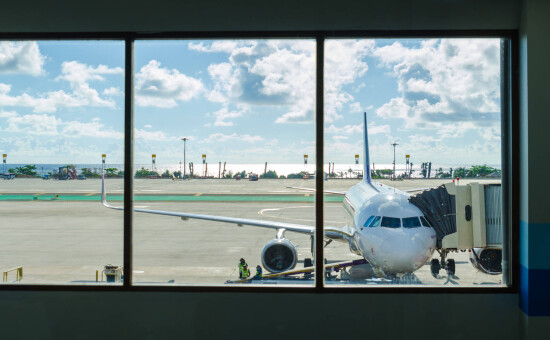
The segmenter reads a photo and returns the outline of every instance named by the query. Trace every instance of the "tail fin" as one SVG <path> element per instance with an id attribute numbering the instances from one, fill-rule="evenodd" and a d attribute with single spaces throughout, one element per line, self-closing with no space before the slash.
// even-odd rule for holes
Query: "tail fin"
<path id="1" fill-rule="evenodd" d="M 370 160 L 369 155 L 368 136 L 367 125 L 367 114 L 368 113 L 364 112 L 364 167 L 363 180 L 364 182 L 371 183 Z"/>

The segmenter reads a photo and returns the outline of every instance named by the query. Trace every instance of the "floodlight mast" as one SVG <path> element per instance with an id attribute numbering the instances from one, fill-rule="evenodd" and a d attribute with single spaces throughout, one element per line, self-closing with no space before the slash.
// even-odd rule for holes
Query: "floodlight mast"
<path id="1" fill-rule="evenodd" d="M 186 177 L 186 147 L 186 143 L 187 139 L 188 138 L 184 137 L 180 139 L 183 140 L 184 144 L 184 162 L 183 175 L 183 179 L 187 178 Z"/>
<path id="2" fill-rule="evenodd" d="M 393 168 L 393 180 L 397 179 L 396 178 L 395 174 L 396 168 L 396 162 L 395 149 L 398 144 L 394 142 L 395 143 L 391 144 L 393 146 L 394 150 Z"/>

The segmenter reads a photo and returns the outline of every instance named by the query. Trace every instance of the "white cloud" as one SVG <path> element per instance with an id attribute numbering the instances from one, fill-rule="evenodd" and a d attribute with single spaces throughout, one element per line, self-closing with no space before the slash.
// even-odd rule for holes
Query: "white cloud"
<path id="1" fill-rule="evenodd" d="M 0 83 L 0 105 L 5 106 L 12 106 L 31 107 L 35 113 L 51 113 L 55 112 L 60 108 L 65 108 L 87 106 L 115 108 L 115 101 L 108 99 L 102 99 L 99 95 L 97 91 L 89 86 L 88 81 L 97 80 L 104 80 L 103 75 L 114 75 L 123 73 L 122 68 L 108 68 L 107 66 L 101 65 L 95 68 L 75 61 L 70 62 L 64 62 L 62 65 L 62 74 L 55 80 L 64 80 L 69 82 L 72 92 L 68 93 L 62 90 L 48 92 L 34 97 L 26 93 L 13 96 L 10 94 L 12 85 Z"/>
<path id="2" fill-rule="evenodd" d="M 216 134 L 211 134 L 208 138 L 203 141 L 208 143 L 217 142 L 235 141 L 254 142 L 258 142 L 263 141 L 263 138 L 259 136 L 252 136 L 247 134 L 243 135 L 239 135 L 236 133 L 230 134 L 232 135 L 227 135 L 220 133 L 214 133 Z"/>
<path id="3" fill-rule="evenodd" d="M 359 112 L 363 111 L 360 105 L 355 99 L 352 94 L 344 90 L 344 86 L 355 83 L 356 79 L 365 75 L 368 69 L 368 65 L 363 59 L 371 52 L 375 45 L 374 40 L 328 40 L 325 45 L 325 120 L 330 123 L 342 118 L 343 112 Z"/>
<path id="4" fill-rule="evenodd" d="M 313 121 L 313 113 L 315 93 L 315 46 L 312 41 L 294 40 L 269 40 L 261 41 L 215 42 L 209 45 L 201 44 L 190 44 L 191 49 L 204 52 L 221 52 L 230 53 L 228 61 L 210 65 L 207 70 L 214 83 L 208 97 L 210 101 L 222 103 L 227 109 L 230 105 L 245 106 L 281 106 L 287 111 L 275 121 L 279 123 L 294 122 L 300 123 Z"/>
<path id="5" fill-rule="evenodd" d="M 122 139 L 125 135 L 121 132 L 109 129 L 103 129 L 106 127 L 96 119 L 91 122 L 85 123 L 77 121 L 70 121 L 62 123 L 63 128 L 60 134 L 65 137 L 73 137 L 77 138 L 84 137 L 105 138 Z"/>
<path id="6" fill-rule="evenodd" d="M 351 125 L 346 125 L 342 127 L 337 127 L 333 124 L 325 128 L 325 133 L 346 134 L 363 133 L 363 124 Z M 376 125 L 373 123 L 368 123 L 368 131 L 369 135 L 382 134 L 387 134 L 391 133 L 390 125 Z"/>
<path id="7" fill-rule="evenodd" d="M 188 101 L 199 96 L 203 89 L 203 84 L 201 80 L 186 75 L 181 73 L 175 69 L 170 70 L 161 67 L 161 63 L 155 60 L 151 60 L 148 64 L 142 67 L 136 77 L 136 104 L 142 106 L 151 106 L 165 108 L 171 108 L 177 106 L 177 101 Z"/>
<path id="8" fill-rule="evenodd" d="M 123 94 L 123 92 L 119 89 L 121 88 L 115 87 L 110 87 L 103 90 L 103 94 L 109 96 L 119 96 Z"/>
<path id="9" fill-rule="evenodd" d="M 148 125 L 144 125 L 144 128 L 152 128 L 152 125 L 146 124 Z"/>
<path id="10" fill-rule="evenodd" d="M 500 88 L 499 39 L 442 39 L 423 41 L 419 47 L 407 47 L 398 42 L 374 49 L 373 55 L 379 58 L 384 66 L 390 68 L 397 79 L 400 97 L 393 98 L 375 111 L 382 118 L 397 118 L 405 120 L 407 127 L 453 130 L 458 134 L 470 129 L 477 129 L 497 126 L 500 118 Z M 457 133 L 458 129 L 465 130 Z"/>
<path id="11" fill-rule="evenodd" d="M 173 137 L 168 136 L 165 132 L 158 130 L 160 131 L 151 131 L 140 129 L 134 129 L 135 138 L 150 141 L 172 141 L 179 140 L 179 138 Z"/>
<path id="12" fill-rule="evenodd" d="M 4 41 L 0 43 L 0 74 L 5 73 L 17 73 L 28 74 L 36 76 L 43 73 L 43 66 L 46 58 L 40 52 L 37 42 L 10 42 Z"/>
<path id="13" fill-rule="evenodd" d="M 190 50 L 210 53 L 217 52 L 232 53 L 235 49 L 251 44 L 247 41 L 229 40 L 219 40 L 215 41 L 208 45 L 206 45 L 202 42 L 196 43 L 191 42 L 188 46 Z"/>
<path id="14" fill-rule="evenodd" d="M 3 131 L 8 132 L 15 132 L 36 135 L 48 135 L 50 136 L 58 134 L 58 122 L 56 117 L 45 114 L 32 114 L 21 116 L 17 115 L 7 118 L 8 127 Z"/>
<path id="15" fill-rule="evenodd" d="M 245 110 L 237 111 L 229 111 L 227 107 L 223 107 L 223 108 L 213 113 L 213 114 L 216 118 L 215 123 L 214 121 L 214 126 L 233 126 L 233 122 L 227 121 L 227 119 L 236 118 L 241 116 L 244 114 Z"/>
<path id="16" fill-rule="evenodd" d="M 62 63 L 61 68 L 62 74 L 55 80 L 66 80 L 74 87 L 78 87 L 87 82 L 94 80 L 103 81 L 105 80 L 104 75 L 112 75 L 123 74 L 124 70 L 120 67 L 110 68 L 104 65 L 99 65 L 96 67 L 91 66 L 75 61 L 66 61 Z"/>
<path id="17" fill-rule="evenodd" d="M 36 114 L 20 115 L 15 112 L 0 112 L 0 118 L 6 118 L 7 128 L 0 130 L 7 133 L 20 133 L 26 136 L 38 135 L 45 136 L 55 136 L 67 138 L 79 138 L 83 137 L 106 138 L 119 139 L 123 138 L 123 133 L 112 129 L 106 129 L 104 124 L 101 123 L 99 118 L 94 118 L 89 122 L 69 121 L 65 121 L 52 115 L 44 114 Z"/>

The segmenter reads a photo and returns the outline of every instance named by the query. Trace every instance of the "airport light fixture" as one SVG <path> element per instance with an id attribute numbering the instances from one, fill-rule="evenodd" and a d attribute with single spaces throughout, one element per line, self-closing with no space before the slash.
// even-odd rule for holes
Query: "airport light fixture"
<path id="1" fill-rule="evenodd" d="M 184 162 L 183 175 L 183 179 L 187 178 L 186 177 L 186 142 L 188 138 L 184 137 L 180 139 L 184 142 Z"/>
<path id="2" fill-rule="evenodd" d="M 395 143 L 391 144 L 393 147 L 394 151 L 393 168 L 393 180 L 397 179 L 396 178 L 395 174 L 396 168 L 395 151 L 396 146 L 398 145 L 400 145 L 394 142 Z"/>

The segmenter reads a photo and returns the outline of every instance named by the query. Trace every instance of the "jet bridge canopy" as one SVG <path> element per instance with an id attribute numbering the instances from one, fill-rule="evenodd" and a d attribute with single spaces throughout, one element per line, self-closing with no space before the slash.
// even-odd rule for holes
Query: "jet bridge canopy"
<path id="1" fill-rule="evenodd" d="M 430 189 L 409 197 L 409 201 L 418 207 L 435 230 L 437 235 L 437 247 L 447 249 L 458 249 L 462 250 L 474 248 L 502 248 L 502 211 L 501 184 L 485 184 L 473 183 L 466 185 L 455 185 L 455 183 L 448 183 L 439 187 Z"/>

